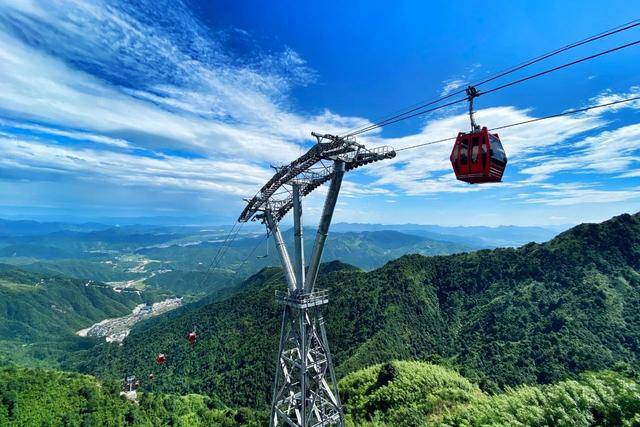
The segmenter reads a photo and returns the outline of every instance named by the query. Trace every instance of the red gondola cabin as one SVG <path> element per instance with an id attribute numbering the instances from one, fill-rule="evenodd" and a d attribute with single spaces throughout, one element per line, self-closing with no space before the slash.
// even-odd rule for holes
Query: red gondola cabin
<path id="1" fill-rule="evenodd" d="M 166 360 L 166 358 L 165 354 L 161 354 L 163 353 L 159 354 L 158 354 L 156 358 L 156 362 L 159 364 L 164 364 Z"/>
<path id="2" fill-rule="evenodd" d="M 490 134 L 485 126 L 481 130 L 474 132 L 466 133 L 460 132 L 457 137 L 450 158 L 457 179 L 472 184 L 479 183 L 500 182 L 502 178 L 507 162 L 507 158 L 501 142 L 497 134 Z"/>
<path id="3" fill-rule="evenodd" d="M 193 331 L 188 334 L 187 338 L 190 345 L 194 345 L 197 339 L 197 335 L 195 331 Z"/>

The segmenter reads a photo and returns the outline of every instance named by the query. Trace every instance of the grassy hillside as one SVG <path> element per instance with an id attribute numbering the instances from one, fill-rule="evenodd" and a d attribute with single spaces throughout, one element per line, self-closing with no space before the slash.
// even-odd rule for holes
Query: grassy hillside
<path id="1" fill-rule="evenodd" d="M 457 373 L 439 366 L 416 362 L 394 362 L 378 365 L 347 375 L 339 384 L 347 418 L 347 425 L 396 426 L 457 426 L 461 425 L 580 426 L 631 426 L 640 423 L 640 384 L 635 376 L 609 371 L 581 374 L 574 380 L 565 380 L 552 385 L 540 386 L 521 386 L 496 395 L 487 395 Z"/>
<path id="2" fill-rule="evenodd" d="M 110 287 L 101 283 L 83 281 L 66 277 L 39 274 L 0 264 L 0 361 L 6 360 L 23 365 L 38 366 L 55 366 L 71 352 L 89 348 L 95 343 L 95 339 L 81 338 L 74 335 L 77 331 L 107 318 L 119 317 L 130 313 L 135 306 L 144 302 L 151 302 L 165 298 L 164 294 L 155 291 L 142 293 L 129 291 L 116 292 Z"/>
<path id="3" fill-rule="evenodd" d="M 339 376 L 371 365 L 397 359 L 411 359 L 450 364 L 487 392 L 524 383 L 552 383 L 588 370 L 608 369 L 620 362 L 639 368 L 640 321 L 638 291 L 640 287 L 640 216 L 622 215 L 604 223 L 579 226 L 544 244 L 531 244 L 518 249 L 503 249 L 440 257 L 406 256 L 368 273 L 336 263 L 327 264 L 317 286 L 330 290 L 331 301 L 326 310 L 328 332 Z M 273 299 L 274 290 L 285 288 L 279 269 L 265 269 L 247 281 L 242 291 L 214 303 L 185 308 L 178 314 L 152 320 L 129 336 L 121 348 L 103 344 L 77 363 L 78 368 L 105 376 L 126 370 L 144 375 L 157 370 L 152 358 L 159 352 L 169 353 L 168 362 L 158 374 L 157 389 L 180 393 L 198 390 L 214 393 L 231 404 L 262 406 L 268 401 L 281 308 Z M 186 344 L 183 335 L 196 324 L 201 338 L 193 349 Z"/>

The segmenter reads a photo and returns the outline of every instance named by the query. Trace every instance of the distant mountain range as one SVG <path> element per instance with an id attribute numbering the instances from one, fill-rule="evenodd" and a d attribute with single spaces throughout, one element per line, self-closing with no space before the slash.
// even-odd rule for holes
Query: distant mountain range
<path id="1" fill-rule="evenodd" d="M 376 268 L 391 260 L 408 253 L 419 253 L 431 255 L 456 253 L 477 249 L 477 246 L 440 240 L 388 230 L 381 231 L 345 232 L 334 232 L 329 234 L 323 257 L 325 261 L 340 260 L 365 269 Z M 220 269 L 228 269 L 247 274 L 251 274 L 266 266 L 276 266 L 280 264 L 274 242 L 270 238 L 268 247 L 263 235 L 246 237 L 239 236 L 229 247 L 219 266 Z M 197 243 L 166 245 L 138 249 L 136 253 L 155 260 L 161 260 L 170 268 L 182 270 L 201 270 L 210 262 L 212 255 L 225 243 L 220 239 Z M 314 244 L 315 230 L 305 228 L 305 256 L 309 258 Z M 283 233 L 286 242 L 293 248 L 293 232 L 291 228 Z"/>
<path id="2" fill-rule="evenodd" d="M 193 290 L 179 276 L 184 273 L 192 276 L 207 269 L 223 244 L 231 226 L 162 226 L 146 224 L 125 225 L 116 227 L 95 222 L 78 224 L 74 223 L 0 220 L 0 261 L 37 272 L 66 275 L 80 279 L 104 281 L 146 280 L 149 285 L 159 287 L 167 285 L 174 290 L 188 293 Z M 330 233 L 324 256 L 325 261 L 337 259 L 367 270 L 378 267 L 391 260 L 406 254 L 417 253 L 427 255 L 447 254 L 497 246 L 515 246 L 532 241 L 542 242 L 552 237 L 554 230 L 536 227 L 443 227 L 408 224 L 403 225 L 351 224 L 337 223 Z M 202 279 L 207 283 L 195 286 L 198 293 L 205 292 L 218 282 L 239 281 L 263 267 L 280 265 L 272 242 L 269 243 L 269 255 L 265 256 L 268 245 L 259 243 L 264 237 L 262 228 L 250 224 L 245 227 L 212 272 Z M 306 256 L 310 254 L 316 229 L 306 228 Z M 169 277 L 161 278 L 157 272 L 167 273 L 171 269 L 171 280 L 181 282 L 180 286 L 171 286 Z M 284 230 L 287 241 L 292 241 L 292 230 Z"/>
<path id="3" fill-rule="evenodd" d="M 217 288 L 235 285 L 263 267 L 280 265 L 272 240 L 267 246 L 262 228 L 246 226 L 216 263 L 212 264 L 224 243 L 231 226 L 194 227 L 190 226 L 129 225 L 116 227 L 96 223 L 74 224 L 0 220 L 0 262 L 9 263 L 30 271 L 52 275 L 62 275 L 84 280 L 111 282 L 139 281 L 138 288 L 145 285 L 197 298 Z M 382 230 L 334 232 L 330 233 L 324 256 L 325 261 L 339 259 L 367 270 L 378 267 L 391 260 L 409 253 L 432 255 L 461 252 L 487 247 L 480 238 L 463 239 L 457 236 L 446 236 L 418 230 L 415 234 L 383 229 Z M 310 255 L 316 230 L 309 227 L 306 232 L 306 254 Z M 287 242 L 292 243 L 292 230 L 284 230 Z"/>
<path id="4" fill-rule="evenodd" d="M 358 232 L 367 231 L 392 230 L 414 235 L 475 246 L 488 247 L 517 247 L 531 242 L 542 243 L 552 238 L 560 232 L 570 227 L 568 226 L 532 227 L 526 226 L 500 226 L 496 227 L 478 226 L 467 226 L 449 227 L 433 225 L 407 224 L 398 224 L 394 225 L 351 223 L 337 223 L 332 226 L 332 230 L 337 232 L 346 231 Z"/>

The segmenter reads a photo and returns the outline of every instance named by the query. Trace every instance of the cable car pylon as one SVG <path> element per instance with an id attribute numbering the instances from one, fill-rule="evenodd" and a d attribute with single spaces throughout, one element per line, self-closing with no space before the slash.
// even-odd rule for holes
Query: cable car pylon
<path id="1" fill-rule="evenodd" d="M 318 141 L 309 151 L 288 165 L 276 169 L 276 173 L 248 203 L 238 221 L 261 221 L 274 238 L 287 285 L 287 290 L 276 292 L 277 301 L 283 305 L 283 310 L 275 375 L 272 392 L 270 427 L 284 425 L 298 427 L 337 425 L 344 426 L 344 416 L 338 391 L 335 373 L 321 309 L 329 300 L 328 291 L 314 288 L 316 281 L 328 232 L 345 172 L 370 163 L 395 157 L 395 152 L 390 146 L 368 149 L 351 138 L 311 133 Z M 308 266 L 305 268 L 303 232 L 302 198 L 326 182 L 330 182 Z M 292 263 L 278 223 L 293 208 L 294 230 L 294 258 Z"/>

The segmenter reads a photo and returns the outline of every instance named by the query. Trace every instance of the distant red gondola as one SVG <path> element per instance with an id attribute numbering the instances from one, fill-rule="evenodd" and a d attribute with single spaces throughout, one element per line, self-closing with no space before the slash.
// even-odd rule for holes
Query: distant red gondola
<path id="1" fill-rule="evenodd" d="M 479 95 L 474 87 L 469 87 L 467 90 L 472 131 L 468 133 L 460 132 L 457 137 L 450 158 L 453 169 L 457 179 L 472 184 L 479 183 L 500 182 L 507 164 L 507 157 L 498 134 L 489 133 L 486 127 L 481 128 L 475 124 L 473 113 L 473 98 Z"/>
<path id="2" fill-rule="evenodd" d="M 164 364 L 166 360 L 166 358 L 165 354 L 161 354 L 163 353 L 159 354 L 158 355 L 156 358 L 156 362 L 159 364 Z"/>
<path id="3" fill-rule="evenodd" d="M 188 334 L 187 338 L 190 344 L 190 345 L 194 345 L 197 339 L 197 335 L 195 331 L 193 331 Z"/>

